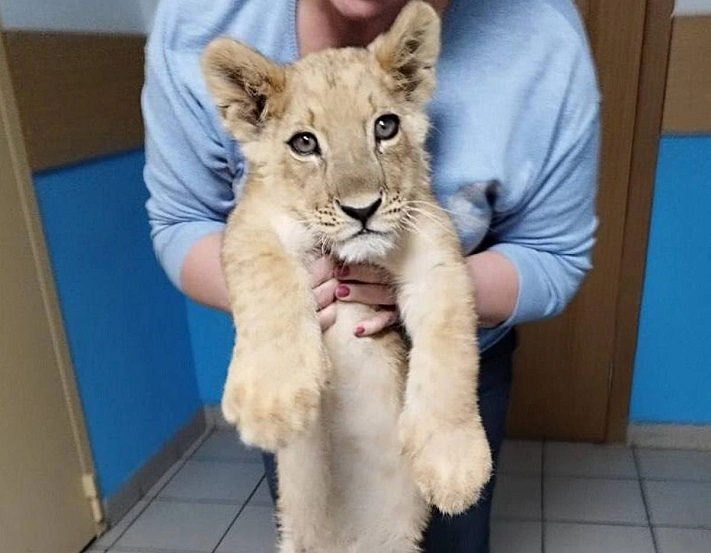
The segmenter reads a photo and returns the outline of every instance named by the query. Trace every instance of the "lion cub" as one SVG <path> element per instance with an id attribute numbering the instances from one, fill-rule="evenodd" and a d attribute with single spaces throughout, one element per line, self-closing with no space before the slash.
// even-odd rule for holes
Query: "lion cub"
<path id="1" fill-rule="evenodd" d="M 433 504 L 445 513 L 459 513 L 474 503 L 491 475 L 491 457 L 477 406 L 478 353 L 473 295 L 453 225 L 438 206 L 429 188 L 429 166 L 424 144 L 429 123 L 423 110 L 435 86 L 434 67 L 439 51 L 439 17 L 428 4 L 418 1 L 406 5 L 390 30 L 366 48 L 333 49 L 312 54 L 289 66 L 278 66 L 238 42 L 223 37 L 210 44 L 203 58 L 204 75 L 225 125 L 239 142 L 249 165 L 243 197 L 229 219 L 224 238 L 223 265 L 238 335 L 221 403 L 225 419 L 237 425 L 245 442 L 278 453 L 280 552 L 285 553 L 415 553 Z M 345 263 L 375 263 L 393 276 L 402 320 L 411 342 L 408 350 L 397 331 L 391 330 L 370 338 L 355 338 L 353 329 L 374 310 L 359 304 L 338 304 L 337 323 L 322 335 L 306 265 L 324 251 Z"/>

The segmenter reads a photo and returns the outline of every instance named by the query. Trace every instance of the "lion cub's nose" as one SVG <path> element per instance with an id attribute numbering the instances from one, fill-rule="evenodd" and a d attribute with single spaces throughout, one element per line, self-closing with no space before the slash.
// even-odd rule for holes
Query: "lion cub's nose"
<path id="1" fill-rule="evenodd" d="M 376 213 L 382 202 L 382 198 L 379 198 L 369 205 L 362 207 L 355 207 L 342 204 L 339 203 L 341 210 L 350 217 L 359 221 L 364 225 L 365 225 L 370 217 Z"/>

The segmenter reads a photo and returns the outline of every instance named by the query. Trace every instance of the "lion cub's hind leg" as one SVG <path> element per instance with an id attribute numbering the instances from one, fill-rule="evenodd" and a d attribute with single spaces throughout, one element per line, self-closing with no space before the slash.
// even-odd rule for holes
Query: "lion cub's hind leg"
<path id="1" fill-rule="evenodd" d="M 428 516 L 429 510 L 414 481 L 408 461 L 401 453 L 401 445 L 398 438 L 398 423 L 402 409 L 407 363 L 406 347 L 399 334 L 391 329 L 373 337 L 357 338 L 352 334 L 358 323 L 373 315 L 372 308 L 360 304 L 340 304 L 336 324 L 325 333 L 325 342 L 333 367 L 330 387 L 324 392 L 324 418 L 330 425 L 331 461 L 331 475 L 334 488 L 338 490 L 335 526 L 341 534 L 339 541 L 352 546 L 341 549 L 337 553 L 414 553 Z"/>
<path id="2" fill-rule="evenodd" d="M 279 553 L 331 553 L 327 547 L 334 541 L 334 532 L 331 513 L 334 501 L 329 458 L 329 447 L 325 425 L 321 419 L 305 434 L 295 440 L 277 453 L 277 461 L 279 496 L 277 505 L 280 534 Z"/>

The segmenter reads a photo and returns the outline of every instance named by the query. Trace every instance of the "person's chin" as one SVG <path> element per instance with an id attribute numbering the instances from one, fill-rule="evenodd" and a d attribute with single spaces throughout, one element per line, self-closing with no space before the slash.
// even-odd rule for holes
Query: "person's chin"
<path id="1" fill-rule="evenodd" d="M 376 19 L 391 10 L 396 10 L 402 7 L 406 3 L 405 0 L 330 0 L 331 4 L 343 17 L 353 20 L 361 20 Z"/>

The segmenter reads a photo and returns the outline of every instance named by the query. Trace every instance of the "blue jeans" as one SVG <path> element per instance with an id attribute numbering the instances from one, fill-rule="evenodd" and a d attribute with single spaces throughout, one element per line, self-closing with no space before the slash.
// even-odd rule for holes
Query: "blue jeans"
<path id="1" fill-rule="evenodd" d="M 482 355 L 480 373 L 479 396 L 479 407 L 496 468 L 501 444 L 505 434 L 505 422 L 512 374 L 513 354 L 516 344 L 515 332 L 513 330 Z M 454 517 L 446 517 L 434 509 L 431 521 L 425 533 L 422 544 L 424 553 L 489 553 L 491 503 L 495 482 L 495 475 L 485 489 L 478 503 L 462 514 Z M 263 454 L 268 483 L 273 501 L 277 496 L 277 485 L 275 459 L 271 454 Z"/>

